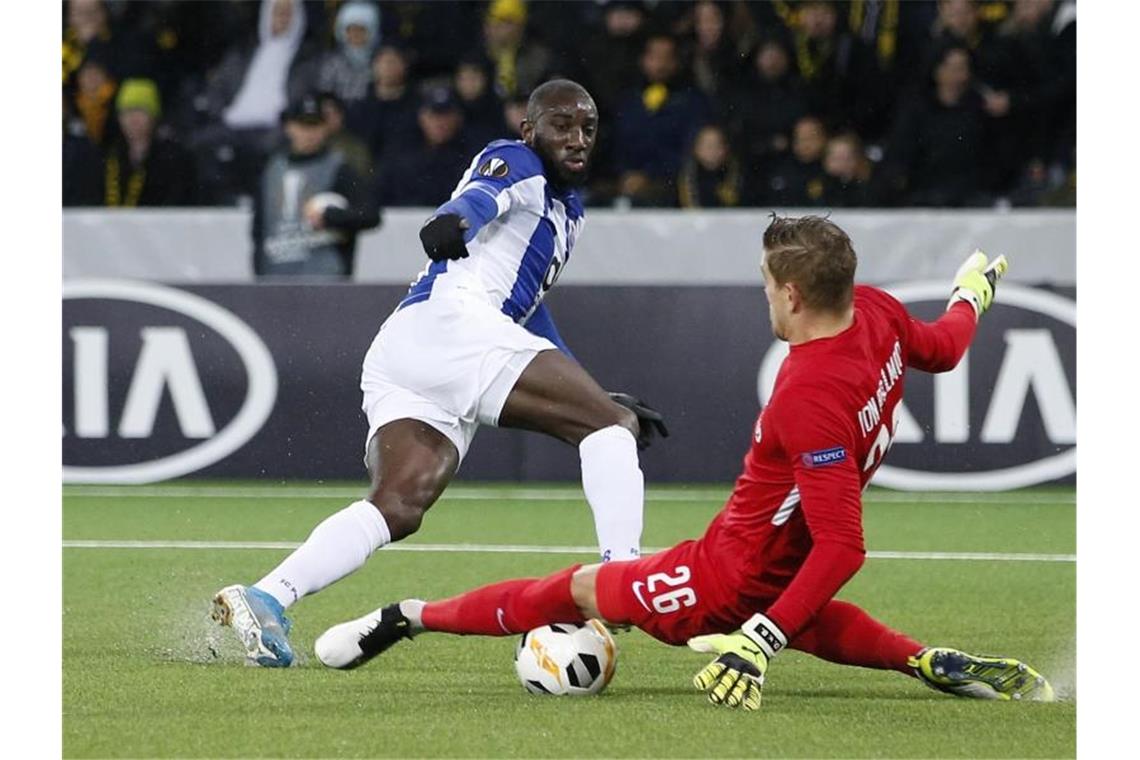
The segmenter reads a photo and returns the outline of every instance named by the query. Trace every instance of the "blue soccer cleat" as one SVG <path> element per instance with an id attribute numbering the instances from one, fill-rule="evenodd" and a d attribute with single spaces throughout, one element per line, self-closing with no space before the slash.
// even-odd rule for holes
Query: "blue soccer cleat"
<path id="1" fill-rule="evenodd" d="M 292 622 L 284 616 L 284 607 L 270 595 L 256 588 L 239 585 L 231 585 L 220 590 L 214 597 L 211 617 L 221 625 L 231 627 L 246 650 L 248 663 L 264 667 L 289 667 L 293 661 L 294 655 L 287 638 Z"/>
<path id="2" fill-rule="evenodd" d="M 959 696 L 992 700 L 1053 702 L 1056 698 L 1053 688 L 1043 676 L 1024 663 L 1012 658 L 972 655 L 955 649 L 936 647 L 924 649 L 907 662 L 923 682 L 932 688 Z"/>

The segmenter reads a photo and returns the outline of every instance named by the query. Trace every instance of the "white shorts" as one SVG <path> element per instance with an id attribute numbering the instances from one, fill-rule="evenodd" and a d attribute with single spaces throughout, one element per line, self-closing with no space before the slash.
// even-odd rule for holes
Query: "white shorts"
<path id="1" fill-rule="evenodd" d="M 364 452 L 378 428 L 394 420 L 408 418 L 423 421 L 448 437 L 456 447 L 462 460 L 480 423 L 496 426 L 507 397 L 524 370 L 539 352 L 557 348 L 547 339 L 534 335 L 482 299 L 453 291 L 447 291 L 397 310 L 383 324 L 365 356 L 362 369 L 363 409 L 370 425 Z"/>

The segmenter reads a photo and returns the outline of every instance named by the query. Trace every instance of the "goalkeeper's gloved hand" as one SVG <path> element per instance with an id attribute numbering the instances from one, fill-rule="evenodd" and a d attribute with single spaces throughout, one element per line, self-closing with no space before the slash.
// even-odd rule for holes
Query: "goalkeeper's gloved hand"
<path id="1" fill-rule="evenodd" d="M 463 217 L 457 214 L 440 214 L 430 217 L 421 228 L 419 235 L 426 254 L 435 262 L 465 258 L 469 255 L 464 239 L 464 233 L 470 226 L 469 222 Z"/>
<path id="2" fill-rule="evenodd" d="M 689 647 L 698 652 L 718 653 L 718 658 L 698 672 L 693 680 L 694 686 L 707 693 L 710 702 L 732 708 L 741 707 L 746 710 L 757 710 L 761 703 L 761 692 L 769 662 L 787 643 L 786 637 L 776 624 L 764 615 L 757 613 L 744 624 L 739 632 L 731 634 L 717 634 L 694 637 L 688 641 Z"/>
<path id="3" fill-rule="evenodd" d="M 656 434 L 664 438 L 670 435 L 665 425 L 661 414 L 640 400 L 628 394 L 611 392 L 609 396 L 614 402 L 629 409 L 634 412 L 638 419 L 639 429 L 637 440 L 638 448 L 644 450 L 650 445 L 652 437 Z"/>
<path id="4" fill-rule="evenodd" d="M 975 250 L 960 267 L 955 276 L 954 289 L 947 307 L 948 309 L 959 301 L 964 301 L 973 306 L 977 319 L 989 308 L 992 303 L 997 282 L 1008 269 L 1008 263 L 1003 254 L 989 263 L 986 254 L 979 250 Z"/>

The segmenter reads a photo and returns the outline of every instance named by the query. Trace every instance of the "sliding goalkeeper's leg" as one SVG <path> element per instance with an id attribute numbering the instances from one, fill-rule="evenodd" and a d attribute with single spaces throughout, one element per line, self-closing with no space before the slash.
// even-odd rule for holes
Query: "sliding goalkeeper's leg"
<path id="1" fill-rule="evenodd" d="M 486 585 L 448 599 L 431 602 L 410 599 L 381 608 L 360 618 L 330 628 L 315 642 L 315 650 L 319 660 L 328 667 L 343 669 L 355 668 L 383 652 L 404 638 L 411 638 L 424 630 L 465 635 L 503 636 L 522 633 L 544 624 L 556 622 L 585 622 L 575 600 L 572 587 L 574 574 L 582 566 L 576 565 L 543 578 L 514 579 Z"/>
<path id="2" fill-rule="evenodd" d="M 955 649 L 939 647 L 925 647 L 913 639 L 879 622 L 855 605 L 834 599 L 826 605 L 810 626 L 792 640 L 790 647 L 836 663 L 870 668 L 895 670 L 917 678 L 934 689 L 958 696 L 999 700 L 1054 701 L 1054 692 L 1044 677 L 1026 664 L 1010 658 L 972 655 Z"/>
<path id="3" fill-rule="evenodd" d="M 928 647 L 910 659 L 909 663 L 921 680 L 932 688 L 959 696 L 997 700 L 1018 700 L 1050 702 L 1055 700 L 1054 691 L 1046 679 L 1034 669 L 1016 659 L 983 655 L 973 655 L 952 648 Z"/>

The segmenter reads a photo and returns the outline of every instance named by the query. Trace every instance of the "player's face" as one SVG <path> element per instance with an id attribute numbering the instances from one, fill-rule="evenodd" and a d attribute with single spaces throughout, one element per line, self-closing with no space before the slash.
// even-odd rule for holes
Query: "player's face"
<path id="1" fill-rule="evenodd" d="M 570 92 L 552 95 L 535 123 L 527 121 L 523 124 L 523 141 L 536 150 L 543 162 L 548 178 L 558 184 L 573 187 L 583 185 L 588 175 L 589 161 L 596 139 L 598 120 L 596 108 L 590 96 L 579 93 Z"/>

